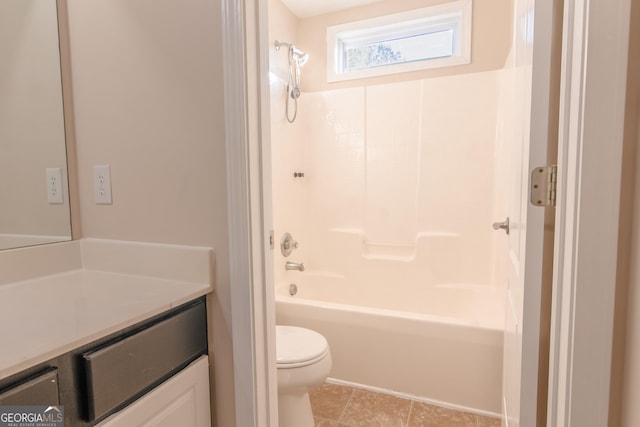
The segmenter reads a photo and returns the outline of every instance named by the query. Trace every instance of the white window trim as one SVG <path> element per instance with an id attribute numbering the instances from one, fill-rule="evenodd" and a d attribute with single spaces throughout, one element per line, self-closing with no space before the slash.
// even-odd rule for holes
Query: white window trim
<path id="1" fill-rule="evenodd" d="M 428 69 L 467 64 L 471 63 L 471 37 L 472 15 L 472 0 L 456 0 L 441 4 L 347 23 L 327 27 L 327 82 L 333 82 L 386 75 Z M 401 63 L 338 73 L 339 34 L 343 32 L 383 26 L 401 22 L 444 15 L 461 11 L 460 36 L 460 51 L 449 57 Z"/>

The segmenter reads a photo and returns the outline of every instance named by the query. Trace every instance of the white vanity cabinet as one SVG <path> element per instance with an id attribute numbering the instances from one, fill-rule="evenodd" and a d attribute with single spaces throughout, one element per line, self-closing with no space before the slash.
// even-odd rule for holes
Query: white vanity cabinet
<path id="1" fill-rule="evenodd" d="M 174 376 L 121 411 L 111 416 L 95 427 L 211 427 L 210 412 L 208 356 L 202 356 L 182 371 Z"/>
<path id="2" fill-rule="evenodd" d="M 209 248 L 112 241 L 96 239 L 84 240 L 17 251 L 0 258 L 0 364 L 0 405 L 63 406 L 65 427 L 134 426 L 210 427 L 208 345 L 206 295 L 213 291 L 211 284 L 214 276 L 213 251 Z M 47 264 L 31 273 L 32 264 Z M 61 267 L 49 269 L 49 259 L 58 260 L 50 264 Z M 16 271 L 7 268 L 16 265 Z"/>

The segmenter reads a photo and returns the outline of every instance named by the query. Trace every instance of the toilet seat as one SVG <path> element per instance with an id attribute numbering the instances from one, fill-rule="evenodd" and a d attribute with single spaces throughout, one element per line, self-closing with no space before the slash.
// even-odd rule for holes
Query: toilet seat
<path id="1" fill-rule="evenodd" d="M 314 331 L 300 327 L 276 325 L 276 344 L 277 366 L 280 369 L 293 368 L 310 365 L 320 360 L 325 357 L 329 350 L 328 343 L 324 336 Z"/>

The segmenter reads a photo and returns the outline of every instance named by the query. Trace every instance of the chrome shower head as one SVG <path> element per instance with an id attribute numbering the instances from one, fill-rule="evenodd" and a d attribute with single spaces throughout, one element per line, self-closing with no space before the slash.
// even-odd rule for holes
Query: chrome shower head
<path id="1" fill-rule="evenodd" d="M 295 60 L 298 66 L 302 66 L 307 62 L 309 58 L 309 54 L 301 50 L 291 43 L 284 42 L 280 42 L 276 40 L 274 44 L 276 51 L 279 51 L 281 47 L 288 47 L 288 53 L 290 61 Z"/>
<path id="2" fill-rule="evenodd" d="M 299 66 L 302 66 L 307 62 L 309 58 L 309 54 L 304 52 L 296 47 L 295 45 L 291 45 L 290 49 L 291 53 L 291 55 L 297 62 Z"/>

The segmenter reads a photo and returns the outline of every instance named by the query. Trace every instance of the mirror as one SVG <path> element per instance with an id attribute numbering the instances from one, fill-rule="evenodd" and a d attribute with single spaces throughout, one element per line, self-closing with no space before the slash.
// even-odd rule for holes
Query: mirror
<path id="1" fill-rule="evenodd" d="M 0 249 L 6 249 L 67 240 L 71 239 L 70 213 L 61 75 L 57 7 L 56 0 L 1 0 L 0 6 Z"/>

